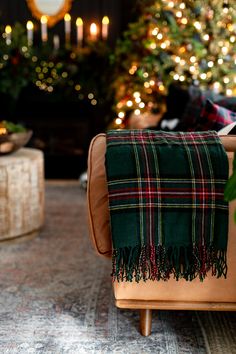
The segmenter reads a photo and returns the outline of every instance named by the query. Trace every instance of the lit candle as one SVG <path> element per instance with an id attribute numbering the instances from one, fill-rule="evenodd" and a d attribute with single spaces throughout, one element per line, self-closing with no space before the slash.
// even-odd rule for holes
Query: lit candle
<path id="1" fill-rule="evenodd" d="M 71 25 L 71 18 L 70 14 L 66 13 L 64 17 L 65 31 L 65 38 L 67 45 L 70 41 Z"/>
<path id="2" fill-rule="evenodd" d="M 90 26 L 90 36 L 91 40 L 95 41 L 97 39 L 98 31 L 97 25 L 94 23 L 93 22 Z"/>
<path id="3" fill-rule="evenodd" d="M 7 130 L 4 126 L 0 125 L 0 135 L 6 135 L 7 134 Z"/>
<path id="4" fill-rule="evenodd" d="M 11 36 L 12 30 L 11 26 L 7 25 L 5 28 L 6 40 L 6 44 L 9 45 L 11 44 Z"/>
<path id="5" fill-rule="evenodd" d="M 47 42 L 48 38 L 47 27 L 47 23 L 48 21 L 47 16 L 43 15 L 41 18 L 41 36 L 42 42 Z"/>
<path id="6" fill-rule="evenodd" d="M 107 16 L 104 16 L 102 20 L 102 37 L 105 41 L 108 37 L 108 33 L 109 19 Z"/>
<path id="7" fill-rule="evenodd" d="M 59 49 L 60 45 L 60 39 L 59 35 L 54 35 L 53 38 L 53 42 L 54 50 L 57 51 Z"/>
<path id="8" fill-rule="evenodd" d="M 83 38 L 83 22 L 82 18 L 78 17 L 80 18 L 77 18 L 76 22 L 77 32 L 77 44 L 80 46 L 82 46 Z"/>
<path id="9" fill-rule="evenodd" d="M 32 21 L 28 21 L 26 26 L 27 30 L 27 38 L 28 46 L 31 46 L 33 43 L 33 30 L 34 26 Z"/>

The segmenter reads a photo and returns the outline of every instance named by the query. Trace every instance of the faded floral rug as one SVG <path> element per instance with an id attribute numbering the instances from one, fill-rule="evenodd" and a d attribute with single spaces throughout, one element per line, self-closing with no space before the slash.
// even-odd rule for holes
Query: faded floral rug
<path id="1" fill-rule="evenodd" d="M 97 256 L 92 248 L 88 234 L 86 218 L 86 193 L 77 182 L 51 181 L 46 183 L 46 218 L 44 228 L 35 239 L 21 243 L 2 246 L 0 252 L 0 354 L 21 354 L 74 354 L 91 353 L 98 354 L 115 353 L 123 354 L 168 353 L 172 354 L 203 353 L 236 353 L 236 313 L 222 313 L 179 311 L 154 311 L 152 334 L 148 337 L 142 337 L 139 333 L 139 312 L 115 309 L 111 287 L 110 270 L 110 262 Z"/>

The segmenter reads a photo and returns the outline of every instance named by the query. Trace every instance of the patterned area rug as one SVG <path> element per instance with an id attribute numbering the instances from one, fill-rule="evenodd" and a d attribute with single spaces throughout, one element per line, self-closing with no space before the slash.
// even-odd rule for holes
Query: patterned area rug
<path id="1" fill-rule="evenodd" d="M 145 338 L 138 333 L 139 319 L 138 312 L 115 309 L 110 278 L 110 262 L 95 255 L 88 236 L 86 220 L 86 195 L 76 182 L 48 182 L 46 190 L 46 216 L 45 225 L 39 236 L 33 240 L 22 243 L 5 246 L 0 249 L 0 353 L 19 354 L 35 353 L 40 354 L 73 354 L 92 353 L 96 354 L 115 353 L 120 354 L 173 353 L 213 353 L 236 353 L 236 313 L 222 313 L 175 311 L 166 311 L 154 312 L 152 336 Z"/>

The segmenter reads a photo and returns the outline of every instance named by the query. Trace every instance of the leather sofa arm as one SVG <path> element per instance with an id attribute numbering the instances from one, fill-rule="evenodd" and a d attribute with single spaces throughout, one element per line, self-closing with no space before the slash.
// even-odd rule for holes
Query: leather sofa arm
<path id="1" fill-rule="evenodd" d="M 112 245 L 110 233 L 110 226 L 108 204 L 108 192 L 106 180 L 105 162 L 106 142 L 106 134 L 97 134 L 92 140 L 90 144 L 88 159 L 88 174 L 87 191 L 88 221 L 91 239 L 94 247 L 98 254 L 107 257 L 111 257 L 112 251 Z M 236 150 L 236 135 L 222 135 L 220 138 L 228 154 L 230 165 L 230 175 L 232 172 L 232 166 L 233 154 Z"/>

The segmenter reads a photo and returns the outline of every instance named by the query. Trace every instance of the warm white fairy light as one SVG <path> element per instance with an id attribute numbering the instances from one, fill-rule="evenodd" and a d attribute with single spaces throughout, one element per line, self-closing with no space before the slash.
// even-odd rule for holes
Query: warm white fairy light
<path id="1" fill-rule="evenodd" d="M 136 72 L 137 68 L 137 66 L 135 65 L 131 65 L 133 66 L 129 69 L 129 73 L 132 75 Z"/>
<path id="2" fill-rule="evenodd" d="M 140 115 L 141 113 L 140 109 L 136 109 L 134 112 L 135 115 Z"/>
<path id="3" fill-rule="evenodd" d="M 150 80 L 149 84 L 151 85 L 149 86 L 154 86 L 155 85 L 155 81 L 154 80 Z"/>
<path id="4" fill-rule="evenodd" d="M 205 80 L 207 76 L 206 73 L 202 73 L 200 76 L 201 79 L 204 80 Z"/>
<path id="5" fill-rule="evenodd" d="M 150 87 L 150 83 L 148 82 L 144 82 L 144 86 L 145 88 L 149 88 Z"/>
<path id="6" fill-rule="evenodd" d="M 173 76 L 174 80 L 179 80 L 179 74 L 176 74 Z"/>
<path id="7" fill-rule="evenodd" d="M 230 80 L 229 77 L 224 77 L 223 80 L 224 83 L 227 84 L 231 81 Z"/>
<path id="8" fill-rule="evenodd" d="M 175 62 L 178 63 L 180 63 L 181 58 L 178 56 L 175 57 Z"/>
<path id="9" fill-rule="evenodd" d="M 233 92 L 231 89 L 227 89 L 226 92 L 227 97 L 228 96 L 232 96 Z"/>
<path id="10" fill-rule="evenodd" d="M 179 7 L 181 8 L 179 9 L 185 9 L 186 6 L 185 3 L 182 2 Z"/>
<path id="11" fill-rule="evenodd" d="M 147 78 L 149 76 L 148 72 L 144 72 L 143 75 L 144 78 Z"/>
<path id="12" fill-rule="evenodd" d="M 136 97 L 135 100 L 136 103 L 140 103 L 141 102 L 141 98 L 140 97 Z"/>
<path id="13" fill-rule="evenodd" d="M 121 125 L 122 123 L 122 119 L 120 118 L 116 118 L 115 121 L 116 126 L 117 125 Z"/>
<path id="14" fill-rule="evenodd" d="M 188 23 L 187 17 L 186 19 L 185 17 L 181 19 L 181 23 L 185 25 Z"/>
<path id="15" fill-rule="evenodd" d="M 144 102 L 140 102 L 139 105 L 139 106 L 142 110 L 145 106 L 145 103 Z"/>
<path id="16" fill-rule="evenodd" d="M 128 108 L 129 107 L 132 107 L 133 106 L 133 102 L 130 100 L 128 100 L 126 104 Z"/>
<path id="17" fill-rule="evenodd" d="M 205 34 L 203 37 L 204 40 L 207 41 L 208 41 L 210 37 L 209 36 L 208 34 Z"/>
<path id="18" fill-rule="evenodd" d="M 159 30 L 160 29 L 156 28 L 154 30 L 153 28 L 152 34 L 153 36 L 157 36 Z"/>
<path id="19" fill-rule="evenodd" d="M 122 111 L 118 113 L 118 117 L 120 118 L 124 118 L 125 117 L 125 113 Z"/>
<path id="20" fill-rule="evenodd" d="M 221 58 L 218 59 L 218 64 L 221 64 L 219 65 L 223 64 L 223 59 Z"/>
<path id="21" fill-rule="evenodd" d="M 162 44 L 161 42 L 161 47 L 162 49 L 166 49 L 167 46 L 165 42 L 163 42 Z"/>
<path id="22" fill-rule="evenodd" d="M 201 30 L 202 29 L 202 25 L 201 24 L 199 21 L 195 21 L 194 23 L 194 27 L 198 30 Z"/>
<path id="23" fill-rule="evenodd" d="M 135 98 L 140 97 L 140 92 L 137 91 L 133 93 L 133 95 Z"/>
<path id="24" fill-rule="evenodd" d="M 209 61 L 207 65 L 208 65 L 208 67 L 212 68 L 214 66 L 214 62 L 213 61 Z"/>
<path id="25" fill-rule="evenodd" d="M 236 37 L 235 36 L 231 36 L 230 38 L 230 42 L 233 43 L 236 41 Z"/>
<path id="26" fill-rule="evenodd" d="M 185 76 L 184 75 L 180 75 L 179 79 L 182 83 L 185 79 Z"/>
<path id="27" fill-rule="evenodd" d="M 189 70 L 192 74 L 193 73 L 196 71 L 196 68 L 193 66 L 190 66 Z"/>
<path id="28" fill-rule="evenodd" d="M 157 38 L 159 40 L 161 40 L 163 38 L 163 34 L 162 33 L 158 33 Z"/>
<path id="29" fill-rule="evenodd" d="M 195 56 L 191 56 L 190 58 L 190 62 L 193 63 L 197 62 L 196 61 L 196 57 Z"/>

